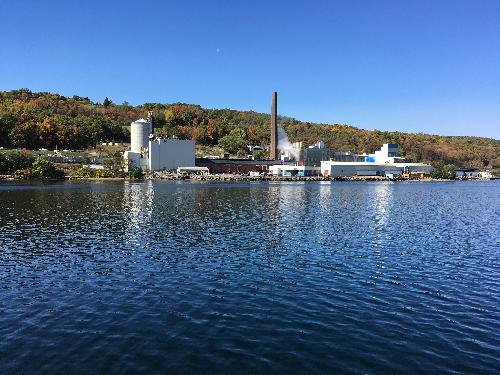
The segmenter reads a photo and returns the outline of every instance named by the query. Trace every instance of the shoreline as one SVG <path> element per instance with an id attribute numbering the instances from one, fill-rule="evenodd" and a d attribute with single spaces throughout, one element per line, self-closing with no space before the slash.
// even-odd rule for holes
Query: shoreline
<path id="1" fill-rule="evenodd" d="M 172 181 L 195 182 L 266 182 L 270 183 L 279 182 L 443 182 L 466 181 L 491 181 L 499 178 L 483 179 L 435 179 L 431 178 L 417 179 L 390 179 L 379 176 L 334 177 L 314 176 L 247 176 L 227 174 L 211 175 L 196 175 L 188 176 L 173 174 L 163 174 L 159 175 L 158 173 L 139 179 L 124 177 L 66 177 L 58 179 L 50 178 L 33 178 L 27 179 L 9 175 L 0 175 L 0 182 L 50 182 L 73 181 L 131 181 L 135 182 L 156 181 Z"/>

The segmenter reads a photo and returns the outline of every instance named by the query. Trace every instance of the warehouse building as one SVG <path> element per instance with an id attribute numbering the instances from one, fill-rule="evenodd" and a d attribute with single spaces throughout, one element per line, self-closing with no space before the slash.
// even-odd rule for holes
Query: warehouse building
<path id="1" fill-rule="evenodd" d="M 408 163 L 399 154 L 399 146 L 396 144 L 384 144 L 381 149 L 373 154 L 368 155 L 364 155 L 365 161 L 361 162 L 340 161 L 330 160 L 321 162 L 321 174 L 324 176 L 341 177 L 358 176 L 387 176 L 396 177 L 404 173 L 409 175 L 413 174 L 421 176 L 429 175 L 432 171 L 432 166 L 424 163 Z"/>

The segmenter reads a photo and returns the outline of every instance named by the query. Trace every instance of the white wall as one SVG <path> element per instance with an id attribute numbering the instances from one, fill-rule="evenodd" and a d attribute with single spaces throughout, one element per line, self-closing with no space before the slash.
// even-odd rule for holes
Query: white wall
<path id="1" fill-rule="evenodd" d="M 432 166 L 420 163 L 398 163 L 394 164 L 386 163 L 367 163 L 345 162 L 339 162 L 323 161 L 321 165 L 321 173 L 325 176 L 342 177 L 346 177 L 369 174 L 375 172 L 379 172 L 380 176 L 386 173 L 395 174 L 401 174 L 406 167 L 411 172 L 418 172 L 430 174 L 432 170 Z"/>
<path id="2" fill-rule="evenodd" d="M 282 176 L 283 175 L 288 175 L 296 172 L 300 176 L 317 176 L 320 172 L 320 167 L 300 166 L 282 164 L 280 165 L 273 165 L 269 166 L 269 171 L 274 175 Z"/>
<path id="3" fill-rule="evenodd" d="M 153 171 L 164 170 L 175 170 L 179 167 L 195 167 L 195 142 L 191 140 L 158 139 L 156 139 L 149 141 L 149 170 Z"/>
<path id="4" fill-rule="evenodd" d="M 376 163 L 392 163 L 404 160 L 404 159 L 397 156 L 389 156 L 389 153 L 397 153 L 399 156 L 399 146 L 395 147 L 391 144 L 392 147 L 389 147 L 389 144 L 383 144 L 380 150 L 375 151 L 375 153 L 368 156 L 373 157 L 374 157 Z"/>
<path id="5" fill-rule="evenodd" d="M 125 171 L 128 172 L 129 168 L 128 169 L 129 166 L 138 167 L 144 170 L 148 168 L 149 159 L 148 161 L 147 154 L 145 155 L 139 152 L 127 151 L 124 153 L 125 165 Z"/>
<path id="6" fill-rule="evenodd" d="M 374 175 L 385 170 L 384 166 L 378 165 L 373 163 L 369 163 L 372 165 L 366 165 L 358 163 L 353 163 L 349 164 L 333 164 L 329 166 L 331 168 L 326 168 L 330 176 L 335 177 L 342 177 L 362 175 Z M 322 174 L 325 170 L 322 166 Z M 390 168 L 391 172 L 396 168 Z M 386 169 L 389 170 L 389 168 Z"/>

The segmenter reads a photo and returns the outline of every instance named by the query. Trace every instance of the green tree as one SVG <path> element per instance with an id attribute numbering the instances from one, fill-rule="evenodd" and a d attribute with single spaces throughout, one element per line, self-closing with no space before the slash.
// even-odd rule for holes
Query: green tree
<path id="1" fill-rule="evenodd" d="M 7 160 L 6 156 L 2 153 L 0 153 L 0 174 L 7 174 L 9 170 L 8 158 Z"/>
<path id="2" fill-rule="evenodd" d="M 46 159 L 38 157 L 34 160 L 32 165 L 30 169 L 30 174 L 32 177 L 47 178 L 60 178 L 64 177 L 64 172 L 56 168 L 56 167 L 53 163 Z"/>
<path id="3" fill-rule="evenodd" d="M 436 163 L 431 174 L 432 179 L 433 178 L 440 179 L 455 179 L 455 170 L 457 169 L 456 165 L 452 164 L 448 164 Z"/>
<path id="4" fill-rule="evenodd" d="M 105 107 L 109 107 L 112 103 L 113 104 L 111 100 L 107 97 L 106 96 L 103 102 L 103 106 Z"/>
<path id="5" fill-rule="evenodd" d="M 9 146 L 10 140 L 9 134 L 13 129 L 16 125 L 18 120 L 16 115 L 12 113 L 0 113 L 0 146 Z"/>
<path id="6" fill-rule="evenodd" d="M 103 164 L 104 168 L 112 171 L 116 173 L 121 172 L 123 172 L 125 166 L 124 163 L 123 154 L 120 152 L 114 152 L 111 156 L 111 158 L 103 160 Z"/>
<path id="7" fill-rule="evenodd" d="M 144 174 L 141 168 L 133 166 L 132 165 L 129 169 L 128 176 L 133 179 L 139 179 L 143 178 Z"/>
<path id="8" fill-rule="evenodd" d="M 39 140 L 38 127 L 35 122 L 30 121 L 30 122 L 21 123 L 16 125 L 9 134 L 10 143 L 18 147 L 35 148 L 39 146 Z"/>
<path id="9" fill-rule="evenodd" d="M 16 152 L 11 152 L 0 154 L 0 174 L 10 174 L 18 170 L 29 168 L 33 162 L 33 157 L 25 153 L 14 151 Z"/>
<path id="10" fill-rule="evenodd" d="M 253 155 L 255 159 L 260 160 L 267 159 L 268 155 L 268 152 L 262 149 L 256 149 L 255 151 L 254 149 Z"/>
<path id="11" fill-rule="evenodd" d="M 234 128 L 229 134 L 225 136 L 220 139 L 218 144 L 222 148 L 227 152 L 234 155 L 245 151 L 247 144 L 246 134 L 244 130 L 240 128 Z"/>

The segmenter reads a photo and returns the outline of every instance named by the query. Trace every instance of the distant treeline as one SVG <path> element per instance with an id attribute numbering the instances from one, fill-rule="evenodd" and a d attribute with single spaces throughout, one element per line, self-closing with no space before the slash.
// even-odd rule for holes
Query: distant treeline
<path id="1" fill-rule="evenodd" d="M 34 93 L 26 89 L 0 93 L 0 146 L 27 148 L 83 148 L 92 147 L 101 142 L 118 141 L 128 141 L 130 121 L 146 116 L 148 110 L 152 110 L 155 132 L 164 135 L 193 140 L 202 145 L 218 145 L 233 153 L 242 152 L 243 144 L 268 146 L 270 133 L 270 115 L 255 112 L 224 109 L 205 109 L 197 105 L 148 103 L 138 106 L 132 106 L 127 103 L 116 104 L 107 98 L 103 103 L 95 103 L 87 98 L 77 96 L 67 97 L 50 93 Z M 376 151 L 384 143 L 399 143 L 403 156 L 410 161 L 430 162 L 437 166 L 452 165 L 459 167 L 472 167 L 498 169 L 500 165 L 500 140 L 466 136 L 445 136 L 364 130 L 343 124 L 316 124 L 279 116 L 279 126 L 284 128 L 292 142 L 301 140 L 308 146 L 322 139 L 327 146 L 340 151 L 349 151 L 359 153 Z"/>

